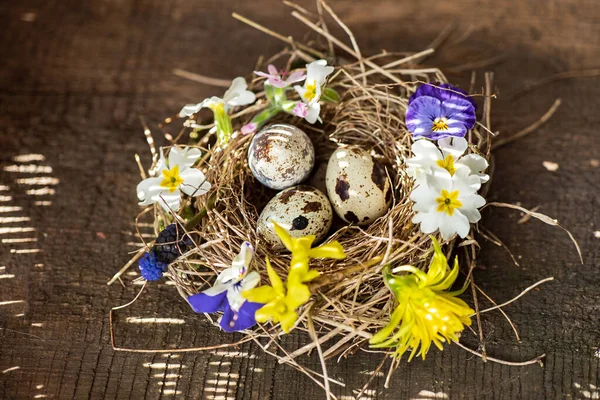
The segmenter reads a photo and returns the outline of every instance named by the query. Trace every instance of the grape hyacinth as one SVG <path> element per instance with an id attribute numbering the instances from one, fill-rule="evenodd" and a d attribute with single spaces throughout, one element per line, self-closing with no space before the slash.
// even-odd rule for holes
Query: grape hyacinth
<path id="1" fill-rule="evenodd" d="M 151 249 L 151 251 L 144 254 L 140 259 L 138 263 L 139 267 L 142 277 L 148 281 L 155 281 L 160 279 L 167 270 L 168 264 L 157 260 L 155 253 Z"/>
<path id="2" fill-rule="evenodd" d="M 182 255 L 193 243 L 189 235 L 187 235 L 182 227 L 176 224 L 171 224 L 160 232 L 155 242 L 153 249 L 157 260 L 164 263 L 169 264 Z"/>

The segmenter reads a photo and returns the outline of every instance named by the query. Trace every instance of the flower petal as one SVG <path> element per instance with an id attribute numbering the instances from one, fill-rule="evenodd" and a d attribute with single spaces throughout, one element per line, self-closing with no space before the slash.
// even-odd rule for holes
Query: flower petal
<path id="1" fill-rule="evenodd" d="M 189 168 L 180 173 L 180 177 L 183 179 L 183 183 L 179 187 L 179 189 L 189 196 L 199 196 L 208 192 L 212 185 L 206 179 L 205 175 L 201 171 L 194 168 Z"/>
<path id="2" fill-rule="evenodd" d="M 446 137 L 438 141 L 438 145 L 442 152 L 445 157 L 449 155 L 453 156 L 455 160 L 459 159 L 463 155 L 466 150 L 468 145 L 467 140 L 462 137 Z"/>
<path id="3" fill-rule="evenodd" d="M 330 66 L 327 66 L 327 61 L 322 59 L 310 63 L 306 65 L 307 71 L 307 81 L 317 80 L 317 86 L 321 86 L 325 82 L 328 75 L 334 71 L 334 67 Z"/>
<path id="4" fill-rule="evenodd" d="M 231 286 L 230 284 L 227 284 L 218 280 L 217 281 L 214 286 L 203 291 L 202 293 L 203 293 L 209 296 L 216 296 L 227 291 Z M 218 276 L 220 277 L 222 274 Z"/>
<path id="5" fill-rule="evenodd" d="M 415 99 L 409 106 L 406 115 L 406 124 L 407 128 L 413 135 L 418 136 L 430 137 L 435 136 L 431 130 L 433 122 L 436 118 L 443 117 L 442 103 L 437 99 L 429 96 L 425 96 Z"/>
<path id="6" fill-rule="evenodd" d="M 318 119 L 320 123 L 322 121 L 319 115 L 321 106 L 317 101 L 316 103 L 312 103 L 308 105 L 308 111 L 305 117 L 305 120 L 311 124 L 314 124 Z"/>
<path id="7" fill-rule="evenodd" d="M 232 106 L 238 106 L 247 105 L 255 102 L 256 99 L 256 95 L 251 91 L 246 90 L 242 92 L 234 99 L 236 100 L 229 101 L 228 104 Z"/>
<path id="8" fill-rule="evenodd" d="M 136 189 L 138 198 L 140 201 L 139 205 L 145 206 L 156 203 L 159 199 L 159 195 L 166 189 L 159 184 L 162 182 L 162 178 L 156 177 L 152 178 L 148 178 L 142 181 L 138 184 Z"/>
<path id="9" fill-rule="evenodd" d="M 289 85 L 293 83 L 299 82 L 305 79 L 306 77 L 305 73 L 303 71 L 299 70 L 291 73 L 285 80 L 285 82 Z"/>
<path id="10" fill-rule="evenodd" d="M 267 67 L 268 72 L 273 76 L 277 76 L 279 75 L 279 71 L 277 69 L 273 64 L 269 64 Z"/>
<path id="11" fill-rule="evenodd" d="M 179 117 L 183 117 L 190 116 L 197 113 L 204 105 L 204 101 L 196 104 L 189 104 L 185 105 L 179 113 Z"/>
<path id="12" fill-rule="evenodd" d="M 409 104 L 417 98 L 423 96 L 427 96 L 434 97 L 442 101 L 458 98 L 466 100 L 470 102 L 475 110 L 477 110 L 477 106 L 472 97 L 464 90 L 446 83 L 432 83 L 428 84 L 423 84 L 419 86 L 414 94 L 409 98 Z"/>
<path id="13" fill-rule="evenodd" d="M 195 162 L 199 159 L 202 153 L 200 149 L 187 147 L 182 149 L 178 147 L 172 147 L 169 152 L 168 159 L 168 164 L 170 169 L 177 165 L 180 169 L 182 171 L 193 166 Z"/>
<path id="14" fill-rule="evenodd" d="M 265 285 L 266 286 L 261 286 L 247 291 L 243 291 L 242 296 L 247 300 L 253 302 L 263 303 L 265 304 L 271 302 L 277 296 L 277 292 L 273 287 Z"/>
<path id="15" fill-rule="evenodd" d="M 242 305 L 246 300 L 241 294 L 240 288 L 237 284 L 232 286 L 231 286 L 227 292 L 227 301 L 229 305 L 233 311 L 238 311 Z"/>
<path id="16" fill-rule="evenodd" d="M 225 291 L 213 296 L 208 295 L 203 292 L 198 294 L 193 295 L 187 298 L 188 302 L 194 311 L 198 313 L 213 313 L 219 311 L 223 311 L 226 305 L 226 293 Z"/>
<path id="17" fill-rule="evenodd" d="M 475 110 L 471 103 L 464 99 L 459 98 L 455 98 L 450 100 L 446 100 L 442 102 L 442 108 L 444 111 L 445 116 L 449 119 L 459 120 L 464 124 L 467 130 L 471 129 L 475 124 L 476 119 L 475 116 Z"/>
<path id="18" fill-rule="evenodd" d="M 253 257 L 254 251 L 253 246 L 248 242 L 244 242 L 241 247 L 240 252 L 232 262 L 232 267 L 240 271 L 244 268 L 247 270 Z"/>
<path id="19" fill-rule="evenodd" d="M 295 85 L 293 88 L 295 89 L 299 96 L 303 99 L 305 98 L 305 95 L 307 91 L 305 87 L 303 86 Z"/>
<path id="20" fill-rule="evenodd" d="M 176 190 L 172 193 L 167 190 L 165 190 L 158 195 L 158 199 L 157 201 L 160 206 L 167 212 L 177 212 L 180 208 L 181 194 L 180 190 Z"/>
<path id="21" fill-rule="evenodd" d="M 264 304 L 246 301 L 241 307 L 237 313 L 233 311 L 230 307 L 226 307 L 224 314 L 221 319 L 220 324 L 221 327 L 224 331 L 229 332 L 241 331 L 250 328 L 256 324 L 255 314 L 257 310 L 261 308 Z"/>
<path id="22" fill-rule="evenodd" d="M 257 286 L 260 282 L 260 275 L 257 271 L 252 271 L 242 280 L 241 285 L 241 290 L 244 291 L 252 289 Z"/>
<path id="23" fill-rule="evenodd" d="M 471 173 L 479 176 L 481 183 L 486 183 L 489 179 L 489 175 L 481 173 L 488 167 L 488 162 L 482 157 L 476 154 L 469 154 L 462 157 L 457 163 L 457 165 L 463 165 L 470 169 Z"/>

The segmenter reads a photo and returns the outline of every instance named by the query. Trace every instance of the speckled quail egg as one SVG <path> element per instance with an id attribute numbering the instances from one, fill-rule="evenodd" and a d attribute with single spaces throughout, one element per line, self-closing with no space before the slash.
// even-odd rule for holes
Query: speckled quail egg
<path id="1" fill-rule="evenodd" d="M 260 237 L 266 241 L 269 246 L 276 250 L 283 250 L 284 246 L 276 234 L 271 221 L 275 221 L 290 232 L 291 237 L 299 237 L 309 235 L 316 235 L 316 241 L 323 239 L 331 227 L 333 216 L 333 212 L 329 201 L 326 195 L 314 187 L 303 185 L 299 185 L 282 191 L 269 201 L 259 216 L 257 227 L 257 231 Z"/>
<path id="2" fill-rule="evenodd" d="M 339 147 L 331 156 L 328 163 L 326 174 L 326 186 L 328 195 L 335 211 L 344 221 L 361 225 L 367 225 L 386 213 L 390 206 L 392 198 L 391 184 L 384 167 L 365 150 L 358 147 Z"/>
<path id="3" fill-rule="evenodd" d="M 252 140 L 248 150 L 248 164 L 253 174 L 258 181 L 267 187 L 278 190 L 284 189 L 298 184 L 308 177 L 314 165 L 315 159 L 314 147 L 308 136 L 301 130 L 293 125 L 285 124 L 272 124 L 259 131 Z"/>

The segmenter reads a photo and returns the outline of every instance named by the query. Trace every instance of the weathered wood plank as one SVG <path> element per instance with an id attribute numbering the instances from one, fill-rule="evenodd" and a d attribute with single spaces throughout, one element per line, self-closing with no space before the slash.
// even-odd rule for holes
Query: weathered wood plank
<path id="1" fill-rule="evenodd" d="M 275 2 L 120 0 L 96 2 L 22 0 L 0 4 L 2 61 L 0 71 L 0 184 L 9 188 L 0 192 L 0 207 L 21 207 L 0 215 L 23 220 L 0 225 L 23 230 L 0 234 L 0 239 L 37 240 L 0 242 L 0 276 L 0 283 L 0 399 L 43 397 L 53 398 L 217 398 L 264 399 L 321 398 L 322 390 L 300 373 L 277 364 L 251 344 L 244 344 L 235 352 L 213 352 L 170 356 L 113 352 L 109 344 L 108 309 L 131 299 L 139 287 L 105 286 L 106 279 L 127 260 L 136 205 L 133 187 L 139 179 L 132 155 L 137 152 L 148 159 L 137 116 L 142 113 L 153 124 L 179 110 L 182 104 L 213 94 L 212 88 L 188 83 L 170 73 L 176 67 L 227 79 L 250 71 L 258 55 L 279 51 L 281 44 L 229 18 L 234 10 L 286 34 L 303 35 L 304 27 L 282 16 L 288 8 Z M 538 78 L 560 71 L 597 67 L 600 59 L 600 5 L 593 0 L 496 2 L 491 0 L 425 1 L 416 2 L 376 1 L 335 1 L 334 7 L 356 33 L 364 53 L 383 47 L 390 51 L 417 51 L 428 45 L 447 24 L 456 20 L 457 30 L 430 63 L 451 67 L 504 54 L 505 62 L 493 66 L 500 98 L 493 104 L 493 127 L 504 133 L 514 132 L 538 117 L 560 96 L 564 102 L 553 120 L 538 132 L 498 151 L 491 199 L 541 207 L 541 211 L 557 217 L 579 239 L 587 264 L 581 267 L 563 232 L 533 222 L 517 226 L 518 215 L 494 209 L 486 214 L 484 224 L 502 238 L 518 257 L 522 267 L 514 267 L 503 250 L 486 243 L 475 279 L 493 298 L 504 302 L 541 277 L 555 276 L 557 280 L 507 308 L 524 340 L 516 345 L 509 326 L 496 314 L 484 319 L 489 354 L 516 361 L 547 353 L 545 367 L 516 368 L 481 362 L 454 346 L 425 360 L 402 365 L 388 391 L 383 391 L 384 377 L 375 377 L 373 391 L 365 393 L 364 399 L 428 398 L 433 392 L 453 398 L 481 399 L 594 398 L 599 395 L 600 332 L 598 239 L 592 232 L 600 230 L 598 151 L 600 147 L 598 101 L 600 94 L 599 77 L 557 82 L 512 101 L 505 95 Z M 143 299 L 119 316 L 119 339 L 123 345 L 139 347 L 198 346 L 230 339 L 190 312 L 171 286 L 151 285 Z M 329 364 L 331 376 L 348 384 L 335 392 L 348 399 L 380 362 L 379 356 L 365 354 Z M 9 166 L 26 164 L 51 167 L 52 171 L 32 175 L 58 179 L 57 185 L 22 185 L 15 181 L 33 174 L 11 172 Z M 154 325 L 127 323 L 125 317 L 152 316 L 182 319 L 186 324 Z M 292 349 L 307 339 L 292 334 L 285 341 Z M 559 171 L 549 172 L 542 165 L 543 160 L 559 163 Z M 469 72 L 450 75 L 461 84 L 469 81 Z M 29 161 L 14 162 L 15 155 L 40 154 Z M 317 358 L 302 359 L 311 369 L 320 369 Z"/>

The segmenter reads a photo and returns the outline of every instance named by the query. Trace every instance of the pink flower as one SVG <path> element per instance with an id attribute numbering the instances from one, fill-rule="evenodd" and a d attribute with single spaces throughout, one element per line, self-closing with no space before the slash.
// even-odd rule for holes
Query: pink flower
<path id="1" fill-rule="evenodd" d="M 309 123 L 313 124 L 317 121 L 322 122 L 322 121 L 319 115 L 321 106 L 319 102 L 309 104 L 302 102 L 298 102 L 292 110 L 293 114 L 297 116 L 305 119 Z"/>
<path id="2" fill-rule="evenodd" d="M 294 115 L 298 116 L 299 117 L 304 118 L 307 116 L 308 112 L 308 108 L 307 104 L 302 102 L 298 102 L 292 111 L 293 111 Z"/>
<path id="3" fill-rule="evenodd" d="M 269 64 L 267 68 L 269 73 L 258 71 L 253 71 L 256 75 L 267 78 L 267 83 L 272 86 L 279 88 L 284 88 L 292 84 L 303 80 L 307 76 L 301 71 L 296 71 L 289 73 L 282 71 L 278 71 L 274 65 Z M 283 78 L 289 74 L 285 80 Z"/>
<path id="4" fill-rule="evenodd" d="M 257 124 L 252 122 L 251 122 L 247 124 L 243 126 L 242 125 L 241 132 L 243 134 L 249 134 L 254 132 L 257 128 Z"/>

